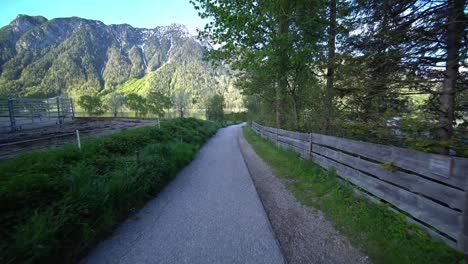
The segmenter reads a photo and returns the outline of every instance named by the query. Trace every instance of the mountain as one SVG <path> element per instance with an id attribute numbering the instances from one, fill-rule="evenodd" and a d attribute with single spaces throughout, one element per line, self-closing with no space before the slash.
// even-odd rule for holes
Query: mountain
<path id="1" fill-rule="evenodd" d="M 0 29 L 0 97 L 17 96 L 28 96 L 49 97 L 59 95 L 67 95 L 73 98 L 77 98 L 82 95 L 97 94 L 105 95 L 114 91 L 125 93 L 135 92 L 144 95 L 153 90 L 158 90 L 170 95 L 181 90 L 191 96 L 191 107 L 195 107 L 215 92 L 224 94 L 230 104 L 242 104 L 239 92 L 233 88 L 229 71 L 220 63 L 215 69 L 210 63 L 203 60 L 203 51 L 212 48 L 208 41 L 198 41 L 196 30 L 179 24 L 158 27 L 151 29 L 135 28 L 127 24 L 113 25 L 106 25 L 100 21 L 84 19 L 79 17 L 48 19 L 41 16 L 20 15 L 8 25 Z"/>

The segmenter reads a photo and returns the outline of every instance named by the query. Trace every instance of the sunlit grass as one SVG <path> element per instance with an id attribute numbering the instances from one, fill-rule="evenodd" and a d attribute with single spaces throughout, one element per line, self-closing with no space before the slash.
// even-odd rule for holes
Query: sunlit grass
<path id="1" fill-rule="evenodd" d="M 297 200 L 306 205 L 314 207 L 322 211 L 338 230 L 348 237 L 353 244 L 363 249 L 371 258 L 374 263 L 464 263 L 463 255 L 441 242 L 430 238 L 426 233 L 414 225 L 407 223 L 403 216 L 390 211 L 383 205 L 372 204 L 365 200 L 356 197 L 352 191 L 350 186 L 338 180 L 334 172 L 327 171 L 312 162 L 300 159 L 296 153 L 280 149 L 271 142 L 264 139 L 254 133 L 252 129 L 244 126 L 244 134 L 257 153 L 271 166 L 275 175 L 283 179 L 287 186 L 295 196 Z"/>
<path id="2" fill-rule="evenodd" d="M 140 206 L 164 187 L 177 171 L 190 162 L 198 149 L 221 126 L 217 123 L 192 119 L 173 119 L 162 123 L 160 129 L 156 126 L 139 128 L 97 138 L 83 140 L 81 152 L 73 144 L 57 149 L 26 154 L 0 164 L 0 263 L 75 263 L 84 252 L 101 238 L 110 232 L 117 222 Z M 135 151 L 139 152 L 139 159 L 135 158 Z"/>

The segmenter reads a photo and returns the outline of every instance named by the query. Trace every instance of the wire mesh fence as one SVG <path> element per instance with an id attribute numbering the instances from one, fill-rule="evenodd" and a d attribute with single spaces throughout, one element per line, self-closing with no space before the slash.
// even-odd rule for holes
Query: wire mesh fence
<path id="1" fill-rule="evenodd" d="M 0 98 L 0 132 L 12 132 L 37 126 L 48 124 L 62 124 L 65 120 L 74 118 L 74 112 L 72 99 L 68 98 L 54 97 L 56 98 Z"/>

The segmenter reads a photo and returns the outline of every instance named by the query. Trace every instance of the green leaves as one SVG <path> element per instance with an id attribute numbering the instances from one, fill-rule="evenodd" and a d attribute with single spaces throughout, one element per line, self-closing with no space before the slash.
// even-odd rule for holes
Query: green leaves
<path id="1" fill-rule="evenodd" d="M 224 106 L 225 108 L 224 97 L 221 95 L 215 95 L 209 99 L 208 102 L 206 109 L 206 116 L 208 120 L 223 121 L 224 121 Z"/>
<path id="2" fill-rule="evenodd" d="M 134 93 L 133 93 L 126 95 L 126 100 L 125 105 L 131 110 L 135 111 L 137 117 L 138 116 L 144 116 L 147 114 L 148 110 L 146 103 L 146 99 L 139 95 Z"/>
<path id="3" fill-rule="evenodd" d="M 162 93 L 157 91 L 153 91 L 152 93 L 151 91 L 147 97 L 147 106 L 150 112 L 159 116 L 160 118 L 164 116 L 165 112 L 165 109 L 170 109 L 173 105 L 173 104 L 168 96 L 166 96 Z"/>
<path id="4" fill-rule="evenodd" d="M 104 113 L 106 109 L 102 99 L 100 96 L 82 95 L 79 99 L 77 103 L 82 108 L 89 114 L 94 114 L 96 115 Z"/>

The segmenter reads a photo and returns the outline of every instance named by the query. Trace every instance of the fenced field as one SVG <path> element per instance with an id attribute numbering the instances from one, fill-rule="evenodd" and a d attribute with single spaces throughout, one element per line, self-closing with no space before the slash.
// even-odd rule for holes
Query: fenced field
<path id="1" fill-rule="evenodd" d="M 356 192 L 374 202 L 388 204 L 391 210 L 404 214 L 408 221 L 418 225 L 432 236 L 445 242 L 453 248 L 457 248 L 464 253 L 468 255 L 468 198 L 467 194 L 468 172 L 468 159 L 434 154 L 407 149 L 311 133 L 302 133 L 263 126 L 252 121 L 252 127 L 255 132 L 284 148 L 291 149 L 298 153 L 302 158 L 310 159 L 326 169 L 334 169 L 339 177 L 352 185 Z"/>
<path id="2" fill-rule="evenodd" d="M 32 98 L 0 98 L 0 133 L 5 132 L 12 132 L 24 129 L 37 127 L 43 125 L 54 124 L 61 124 L 68 120 L 72 120 L 74 117 L 73 104 L 72 99 L 57 97 L 44 99 Z"/>
<path id="3" fill-rule="evenodd" d="M 77 117 L 60 125 L 53 125 L 37 127 L 33 129 L 24 130 L 13 133 L 6 133 L 0 134 L 0 161 L 12 158 L 20 154 L 32 151 L 55 148 L 63 145 L 77 142 L 76 130 L 78 130 L 82 138 L 93 137 L 118 132 L 124 130 L 147 126 L 154 126 L 159 124 L 159 120 L 153 119 L 117 118 L 83 118 Z"/>

